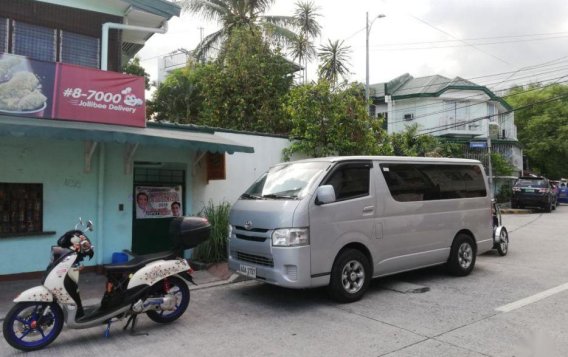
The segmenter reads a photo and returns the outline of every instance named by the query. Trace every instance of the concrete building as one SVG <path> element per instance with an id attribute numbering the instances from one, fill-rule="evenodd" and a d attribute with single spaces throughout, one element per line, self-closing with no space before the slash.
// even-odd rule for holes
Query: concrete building
<path id="1" fill-rule="evenodd" d="M 386 119 L 388 134 L 404 131 L 409 124 L 417 123 L 420 133 L 429 134 L 454 142 L 464 144 L 464 149 L 469 157 L 481 159 L 487 149 L 482 143 L 491 135 L 492 141 L 492 150 L 501 154 L 520 172 L 522 168 L 522 151 L 517 138 L 517 132 L 514 120 L 514 113 L 508 103 L 502 98 L 497 96 L 486 87 L 458 77 L 452 79 L 439 75 L 415 78 L 407 73 L 386 83 L 380 83 L 370 86 L 371 96 L 374 105 L 371 109 L 377 115 L 383 115 Z"/>
<path id="2" fill-rule="evenodd" d="M 17 274 L 37 274 L 47 267 L 50 249 L 65 231 L 73 229 L 79 218 L 93 220 L 96 228 L 89 235 L 96 248 L 95 258 L 85 264 L 93 266 L 111 262 L 113 253 L 128 249 L 138 253 L 148 253 L 171 248 L 167 233 L 174 212 L 169 206 L 178 200 L 184 215 L 196 213 L 193 206 L 195 180 L 209 163 L 217 163 L 228 154 L 255 151 L 252 146 L 240 144 L 209 129 L 178 125 L 145 123 L 143 78 L 116 72 L 140 50 L 148 38 L 166 30 L 165 24 L 171 17 L 180 15 L 180 7 L 166 0 L 44 1 L 20 0 L 1 3 L 0 12 L 0 235 L 0 279 L 13 277 Z M 148 206 L 144 216 L 137 213 L 136 197 L 142 192 L 146 195 Z M 225 166 L 216 165 L 205 174 L 214 179 L 224 175 Z"/>

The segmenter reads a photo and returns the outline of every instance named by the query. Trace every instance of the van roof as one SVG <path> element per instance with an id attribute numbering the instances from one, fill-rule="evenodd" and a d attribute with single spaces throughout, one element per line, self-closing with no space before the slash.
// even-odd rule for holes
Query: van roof
<path id="1" fill-rule="evenodd" d="M 388 162 L 403 162 L 426 163 L 457 163 L 480 164 L 480 161 L 471 159 L 451 158 L 425 157 L 413 157 L 391 156 L 332 156 L 328 157 L 314 158 L 299 160 L 295 162 L 312 162 L 316 161 L 325 162 L 337 162 L 346 161 L 369 160 Z"/>

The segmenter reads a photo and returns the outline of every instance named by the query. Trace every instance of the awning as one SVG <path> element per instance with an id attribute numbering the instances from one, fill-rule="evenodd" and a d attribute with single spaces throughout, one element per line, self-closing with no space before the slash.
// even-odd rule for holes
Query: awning
<path id="1" fill-rule="evenodd" d="M 226 152 L 230 154 L 237 152 L 254 153 L 254 147 L 241 145 L 228 139 L 218 136 L 211 130 L 200 130 L 190 126 L 155 126 L 140 128 L 101 124 L 45 119 L 38 119 L 0 115 L 0 136 L 27 137 L 37 137 L 66 140 L 121 143 L 122 144 L 134 144 L 148 146 L 169 147 L 222 153 Z"/>

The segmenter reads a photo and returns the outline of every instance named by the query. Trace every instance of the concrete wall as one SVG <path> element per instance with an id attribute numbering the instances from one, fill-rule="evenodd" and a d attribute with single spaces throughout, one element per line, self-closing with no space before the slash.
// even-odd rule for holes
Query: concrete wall
<path id="1" fill-rule="evenodd" d="M 132 245 L 133 189 L 133 173 L 125 174 L 124 165 L 124 146 L 119 144 L 102 144 L 97 148 L 92 160 L 92 171 L 85 174 L 84 143 L 79 141 L 59 141 L 46 139 L 2 137 L 0 148 L 0 181 L 8 183 L 43 183 L 43 231 L 55 231 L 56 234 L 9 237 L 0 237 L 0 275 L 39 271 L 44 270 L 49 262 L 50 248 L 65 231 L 73 229 L 79 218 L 94 220 L 95 230 L 87 234 L 95 246 L 95 258 L 84 265 L 91 265 L 109 263 L 113 252 L 130 249 Z M 186 169 L 186 186 L 185 199 L 187 212 L 192 212 L 192 177 L 191 172 L 194 152 L 175 149 L 148 147 L 140 147 L 134 157 L 134 161 L 155 161 L 168 163 Z M 119 211 L 119 204 L 123 204 L 123 211 Z"/>
<path id="2" fill-rule="evenodd" d="M 226 180 L 214 180 L 207 182 L 206 175 L 206 164 L 204 159 L 196 164 L 193 180 L 193 203 L 194 213 L 198 212 L 211 200 L 216 204 L 225 201 L 233 204 L 241 194 L 264 172 L 272 165 L 283 161 L 282 158 L 282 150 L 290 145 L 290 141 L 286 138 L 270 136 L 262 136 L 246 134 L 225 132 L 216 132 L 216 135 L 221 136 L 242 144 L 254 147 L 255 153 L 236 153 L 231 155 L 226 154 L 225 158 L 226 162 Z"/>

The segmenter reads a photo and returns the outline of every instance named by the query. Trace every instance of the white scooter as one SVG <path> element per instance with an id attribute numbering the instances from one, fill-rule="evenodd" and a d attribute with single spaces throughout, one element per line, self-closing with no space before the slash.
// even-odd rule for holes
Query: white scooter
<path id="1" fill-rule="evenodd" d="M 503 256 L 507 255 L 509 246 L 509 239 L 508 232 L 506 228 L 502 222 L 502 218 L 500 209 L 496 202 L 493 199 L 492 204 L 493 233 L 493 243 L 494 241 L 493 249 L 496 249 L 499 255 Z"/>
<path id="2" fill-rule="evenodd" d="M 16 349 L 30 351 L 41 349 L 55 340 L 59 334 L 65 322 L 69 328 L 80 329 L 87 328 L 102 324 L 108 324 L 104 336 L 109 336 L 111 323 L 128 318 L 124 330 L 130 325 L 133 332 L 138 314 L 146 313 L 149 318 L 158 323 L 167 323 L 178 319 L 187 309 L 190 299 L 190 294 L 187 282 L 193 283 L 190 266 L 185 259 L 177 257 L 176 252 L 180 249 L 188 249 L 196 246 L 209 237 L 211 228 L 207 219 L 199 217 L 178 217 L 173 219 L 170 226 L 170 236 L 176 247 L 175 251 L 136 256 L 126 263 L 105 265 L 107 279 L 106 290 L 100 304 L 93 306 L 83 306 L 78 290 L 80 263 L 85 257 L 94 255 L 94 248 L 85 233 L 76 226 L 74 230 L 66 232 L 52 249 L 52 257 L 42 284 L 22 292 L 13 302 L 17 302 L 7 314 L 3 323 L 3 335 L 7 342 Z M 85 231 L 93 231 L 92 221 L 88 221 Z"/>

